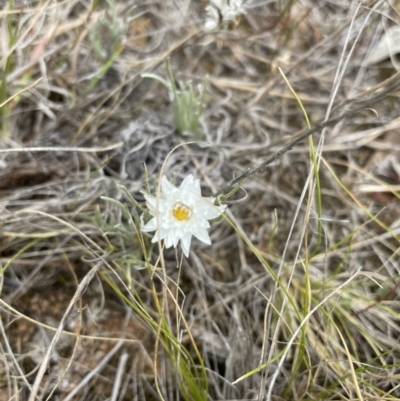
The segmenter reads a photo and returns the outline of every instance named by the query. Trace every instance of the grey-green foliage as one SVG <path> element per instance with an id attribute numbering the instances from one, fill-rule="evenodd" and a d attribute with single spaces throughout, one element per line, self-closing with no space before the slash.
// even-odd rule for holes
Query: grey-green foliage
<path id="1" fill-rule="evenodd" d="M 163 84 L 168 89 L 172 105 L 174 121 L 176 129 L 181 135 L 188 136 L 193 136 L 197 139 L 201 139 L 202 135 L 199 131 L 199 120 L 203 110 L 204 104 L 204 98 L 208 82 L 208 77 L 205 78 L 202 84 L 198 85 L 197 89 L 194 88 L 191 81 L 185 82 L 178 81 L 178 87 L 175 82 L 170 65 L 170 60 L 169 57 L 166 61 L 166 68 L 168 80 L 166 80 L 155 74 L 145 73 L 147 74 L 142 74 L 142 77 L 155 79 Z"/>
<path id="2" fill-rule="evenodd" d="M 127 23 L 127 17 L 132 9 L 125 13 L 123 18 L 119 17 L 115 1 L 111 0 L 106 0 L 108 7 L 93 25 L 89 31 L 89 37 L 94 53 L 100 60 L 105 61 L 114 55 L 119 52 L 125 41 L 126 33 L 128 24 Z"/>
<path id="3" fill-rule="evenodd" d="M 105 220 L 101 214 L 99 206 L 96 207 L 94 220 L 96 224 L 102 231 L 104 236 L 107 237 L 107 241 L 110 247 L 109 252 L 112 252 L 116 255 L 115 258 L 119 265 L 128 269 L 132 268 L 138 270 L 146 268 L 143 262 L 143 257 L 141 252 L 139 233 L 137 228 L 141 225 L 139 215 L 134 207 L 131 211 L 123 204 L 117 200 L 107 197 L 100 197 L 105 201 L 115 206 L 121 213 L 116 212 Z"/>
<path id="4" fill-rule="evenodd" d="M 102 62 L 100 69 L 93 75 L 86 89 L 86 93 L 93 89 L 101 78 L 103 77 L 113 64 L 122 51 L 124 50 L 126 38 L 126 34 L 128 27 L 128 18 L 134 6 L 125 12 L 123 17 L 118 16 L 118 12 L 115 0 L 106 0 L 108 8 L 94 24 L 89 32 L 89 39 L 96 57 Z"/>

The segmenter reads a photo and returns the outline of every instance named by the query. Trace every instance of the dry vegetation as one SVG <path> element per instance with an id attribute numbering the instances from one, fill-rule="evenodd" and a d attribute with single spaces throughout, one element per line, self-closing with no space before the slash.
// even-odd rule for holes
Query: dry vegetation
<path id="1" fill-rule="evenodd" d="M 387 400 L 400 398 L 400 268 L 399 149 L 399 62 L 395 54 L 372 61 L 378 44 L 391 27 L 400 25 L 399 0 L 248 0 L 247 13 L 215 33 L 203 32 L 205 1 L 45 0 L 2 0 L 0 15 L 0 272 L 0 400 L 188 400 Z M 139 232 L 146 182 L 154 192 L 162 165 L 173 148 L 181 144 L 166 161 L 165 173 L 176 184 L 191 172 L 201 180 L 205 196 L 218 192 L 230 179 L 260 164 L 307 129 L 305 115 L 279 70 L 280 68 L 302 103 L 313 127 L 326 120 L 337 119 L 243 182 L 248 198 L 230 203 L 225 218 L 211 224 L 211 247 L 194 240 L 188 260 L 181 257 L 181 248 L 161 251 Z M 169 56 L 175 80 L 200 84 L 210 76 L 197 136 L 178 134 L 167 89 L 158 81 L 140 75 L 151 72 L 167 79 L 164 62 Z M 197 139 L 204 143 L 184 144 Z M 233 196 L 243 198 L 241 189 Z"/>

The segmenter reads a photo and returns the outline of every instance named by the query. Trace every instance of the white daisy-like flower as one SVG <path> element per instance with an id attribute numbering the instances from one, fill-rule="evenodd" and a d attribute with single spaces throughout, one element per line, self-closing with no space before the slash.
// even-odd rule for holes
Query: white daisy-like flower
<path id="1" fill-rule="evenodd" d="M 211 197 L 201 197 L 200 181 L 191 175 L 186 177 L 178 188 L 169 182 L 166 176 L 163 176 L 161 182 L 161 192 L 159 198 L 154 197 L 148 194 L 144 193 L 145 198 L 150 212 L 153 217 L 147 224 L 142 227 L 142 232 L 156 232 L 152 240 L 153 244 L 159 240 L 164 240 L 166 249 L 172 246 L 176 247 L 180 241 L 183 252 L 188 258 L 192 236 L 194 236 L 204 243 L 210 245 L 211 241 L 207 231 L 210 226 L 209 220 L 217 218 L 224 212 L 226 205 L 214 206 L 215 198 Z"/>
<path id="2" fill-rule="evenodd" d="M 246 13 L 245 8 L 243 5 L 243 0 L 210 0 L 210 3 L 205 9 L 207 15 L 204 27 L 205 31 L 211 31 L 217 28 L 221 23 L 233 20 L 238 16 L 242 14 Z"/>

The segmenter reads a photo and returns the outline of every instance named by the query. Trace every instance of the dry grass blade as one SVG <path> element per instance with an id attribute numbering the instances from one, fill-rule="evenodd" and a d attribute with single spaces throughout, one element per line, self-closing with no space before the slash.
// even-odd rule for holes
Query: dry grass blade
<path id="1" fill-rule="evenodd" d="M 48 363 L 55 346 L 59 340 L 63 330 L 66 324 L 68 319 L 71 315 L 77 301 L 80 300 L 88 286 L 94 277 L 97 271 L 99 266 L 95 265 L 89 272 L 81 282 L 78 287 L 73 297 L 70 302 L 66 311 L 63 316 L 44 357 L 38 372 L 30 394 L 29 401 L 34 401 L 37 396 L 42 379 L 47 368 Z M 118 343 L 115 347 L 123 345 L 122 343 Z"/>
<path id="2" fill-rule="evenodd" d="M 0 2 L 0 200 L 0 399 L 39 400 L 153 400 L 200 401 L 231 400 L 399 400 L 398 372 L 400 368 L 400 264 L 400 171 L 398 131 L 400 102 L 399 55 L 390 35 L 400 27 L 399 1 L 228 0 L 210 1 L 103 1 L 9 0 Z M 202 229 L 210 235 L 210 245 L 193 236 L 188 258 L 181 254 L 181 244 L 167 248 L 164 239 L 156 243 L 141 228 L 151 219 L 143 192 L 154 195 L 163 191 L 159 179 L 164 173 L 175 187 L 191 174 L 200 180 L 202 195 L 227 205 L 225 214 Z M 188 131 L 196 138 L 203 142 L 184 142 Z"/>

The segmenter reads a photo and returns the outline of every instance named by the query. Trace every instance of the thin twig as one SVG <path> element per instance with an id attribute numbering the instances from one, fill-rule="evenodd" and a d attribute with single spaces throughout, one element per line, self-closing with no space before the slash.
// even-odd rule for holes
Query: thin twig
<path id="1" fill-rule="evenodd" d="M 124 352 L 120 357 L 116 374 L 113 386 L 112 394 L 110 400 L 111 401 L 115 401 L 117 400 L 120 388 L 123 375 L 124 375 L 125 369 L 126 364 L 129 356 L 127 352 Z"/>
<path id="2" fill-rule="evenodd" d="M 103 152 L 114 149 L 122 147 L 124 143 L 119 141 L 118 143 L 114 144 L 104 147 L 30 147 L 18 148 L 0 149 L 0 153 L 8 153 L 29 152 L 75 152 L 90 153 Z"/>
<path id="3" fill-rule="evenodd" d="M 82 281 L 79 286 L 70 302 L 68 307 L 64 315 L 52 340 L 50 345 L 47 350 L 40 367 L 34 383 L 32 389 L 29 399 L 29 401 L 34 401 L 36 397 L 40 387 L 41 382 L 46 371 L 50 357 L 62 333 L 64 327 L 74 308 L 76 303 L 80 298 L 83 294 L 90 282 L 94 276 L 98 269 L 99 265 L 95 265 L 89 272 Z M 123 343 L 118 343 L 117 345 L 122 344 Z"/>

